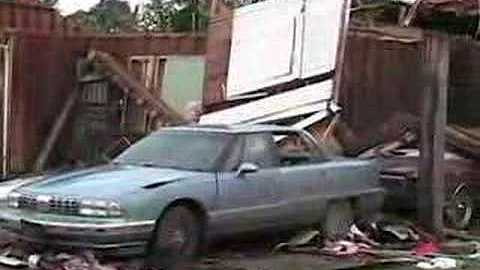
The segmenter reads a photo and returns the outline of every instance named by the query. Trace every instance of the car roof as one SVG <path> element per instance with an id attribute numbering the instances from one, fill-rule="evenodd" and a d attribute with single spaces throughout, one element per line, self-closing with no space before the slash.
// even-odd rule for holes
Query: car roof
<path id="1" fill-rule="evenodd" d="M 274 125 L 260 125 L 258 124 L 254 125 L 250 124 L 248 125 L 244 124 L 228 125 L 209 125 L 199 124 L 197 125 L 193 125 L 170 127 L 162 128 L 158 131 L 186 131 L 201 132 L 238 134 L 249 133 L 277 132 L 297 132 L 301 130 L 293 127 Z"/>

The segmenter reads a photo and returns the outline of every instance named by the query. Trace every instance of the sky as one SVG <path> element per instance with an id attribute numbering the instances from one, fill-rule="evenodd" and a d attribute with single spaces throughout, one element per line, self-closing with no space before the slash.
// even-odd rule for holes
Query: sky
<path id="1" fill-rule="evenodd" d="M 57 6 L 61 12 L 61 13 L 65 15 L 70 14 L 80 9 L 85 10 L 87 10 L 92 6 L 99 2 L 101 0 L 60 0 Z M 147 2 L 147 0 L 128 0 L 130 3 L 132 7 L 137 4 Z"/>

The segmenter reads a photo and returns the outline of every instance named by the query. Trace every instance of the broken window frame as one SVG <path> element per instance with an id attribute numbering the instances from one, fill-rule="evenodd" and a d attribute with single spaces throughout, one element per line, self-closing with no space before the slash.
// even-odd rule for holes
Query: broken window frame
<path id="1" fill-rule="evenodd" d="M 166 68 L 167 62 L 168 61 L 166 56 L 154 55 L 136 55 L 128 58 L 128 62 L 127 69 L 129 73 L 137 75 L 133 69 L 134 62 L 139 62 L 141 65 L 141 71 L 140 78 L 136 77 L 155 97 L 160 99 L 162 96 L 162 86 Z M 130 122 L 135 126 L 134 130 L 139 130 L 138 126 L 142 125 L 142 132 L 149 133 L 155 129 L 155 124 L 149 113 L 144 111 L 138 112 L 143 109 L 136 107 L 133 109 L 129 105 L 135 104 L 128 101 L 128 97 L 126 97 L 127 110 L 134 110 L 134 114 L 130 114 Z"/>

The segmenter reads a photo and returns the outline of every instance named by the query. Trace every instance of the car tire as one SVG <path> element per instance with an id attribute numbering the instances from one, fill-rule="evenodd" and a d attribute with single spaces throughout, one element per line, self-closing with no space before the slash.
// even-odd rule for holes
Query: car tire
<path id="1" fill-rule="evenodd" d="M 354 223 L 354 214 L 352 204 L 349 200 L 343 200 L 330 203 L 328 205 L 323 224 L 322 228 L 324 240 L 336 241 L 337 240 L 344 239 L 349 232 L 351 227 Z"/>
<path id="2" fill-rule="evenodd" d="M 201 227 L 198 217 L 188 208 L 184 206 L 175 206 L 166 210 L 159 220 L 155 231 L 153 235 L 148 256 L 148 265 L 152 267 L 163 269 L 179 269 L 183 265 L 187 263 L 197 255 L 201 244 Z"/>
<path id="3" fill-rule="evenodd" d="M 467 228 L 470 224 L 473 218 L 474 210 L 474 202 L 466 186 L 458 187 L 448 199 L 446 203 L 445 212 L 445 222 L 447 226 L 454 229 L 462 230 Z"/>

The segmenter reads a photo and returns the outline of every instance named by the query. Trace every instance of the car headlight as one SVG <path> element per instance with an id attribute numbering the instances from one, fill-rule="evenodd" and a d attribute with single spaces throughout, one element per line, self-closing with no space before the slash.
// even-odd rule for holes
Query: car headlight
<path id="1" fill-rule="evenodd" d="M 118 203 L 114 202 L 105 201 L 99 200 L 82 200 L 80 203 L 79 214 L 82 215 L 87 216 L 110 217 L 118 217 L 124 214 L 123 210 Z"/>
<path id="2" fill-rule="evenodd" d="M 8 206 L 14 208 L 18 208 L 19 206 L 19 199 L 21 196 L 21 194 L 17 192 L 12 192 L 8 194 L 7 199 Z"/>

